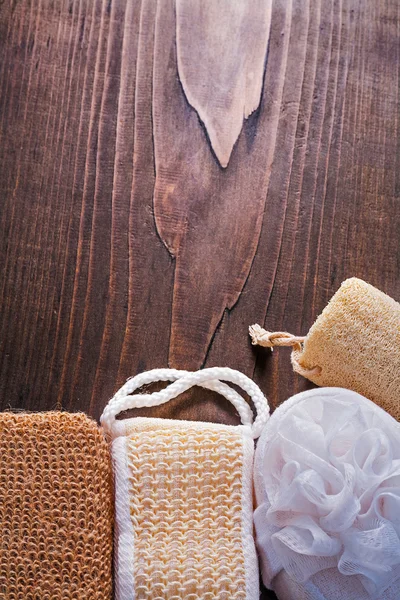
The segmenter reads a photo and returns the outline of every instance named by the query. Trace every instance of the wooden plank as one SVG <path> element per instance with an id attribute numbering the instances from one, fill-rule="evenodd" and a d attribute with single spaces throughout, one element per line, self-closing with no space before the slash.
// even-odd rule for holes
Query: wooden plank
<path id="1" fill-rule="evenodd" d="M 47 409 L 57 407 L 86 410 L 97 417 L 113 392 L 128 376 L 145 369 L 169 365 L 188 369 L 225 364 L 256 378 L 274 406 L 309 384 L 292 372 L 287 349 L 274 352 L 251 348 L 246 327 L 256 320 L 270 328 L 304 334 L 345 277 L 358 275 L 400 300 L 400 263 L 399 6 L 397 0 L 289 0 L 235 4 L 235 12 L 227 14 L 229 3 L 202 3 L 201 13 L 194 12 L 192 0 L 139 1 L 115 0 L 3 0 L 0 13 L 0 407 Z M 238 422 L 233 409 L 210 393 L 201 398 L 195 392 L 147 414 Z M 216 56 L 215 15 L 228 16 L 220 36 L 236 23 L 241 34 L 226 41 L 227 55 Z M 253 62 L 255 74 L 249 85 L 248 72 Z"/>
<path id="2" fill-rule="evenodd" d="M 283 6 L 278 8 L 280 29 L 270 49 L 274 66 L 271 77 L 282 83 L 271 85 L 269 101 L 244 123 L 243 130 L 226 169 L 222 169 L 211 152 L 196 112 L 187 104 L 179 83 L 175 50 L 175 22 L 172 2 L 159 3 L 159 16 L 156 23 L 156 58 L 154 76 L 154 120 L 156 180 L 154 195 L 154 209 L 157 228 L 161 238 L 175 260 L 175 273 L 172 303 L 172 322 L 169 358 L 171 365 L 194 369 L 202 365 L 212 338 L 225 309 L 231 309 L 238 299 L 249 272 L 257 246 L 261 227 L 277 128 L 288 48 L 288 35 L 281 35 L 282 31 L 288 33 L 290 25 L 290 9 Z M 162 29 L 162 36 L 157 34 L 158 26 Z"/>

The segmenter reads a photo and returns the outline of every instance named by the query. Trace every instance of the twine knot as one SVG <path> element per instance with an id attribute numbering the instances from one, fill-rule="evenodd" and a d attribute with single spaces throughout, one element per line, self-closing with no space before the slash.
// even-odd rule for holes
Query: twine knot
<path id="1" fill-rule="evenodd" d="M 257 324 L 256 324 L 249 327 L 249 332 L 251 339 L 253 345 L 259 345 L 273 349 L 274 346 L 282 346 L 293 347 L 300 350 L 305 339 L 305 336 L 296 336 L 287 332 L 271 332 L 267 331 Z"/>
<path id="2" fill-rule="evenodd" d="M 249 327 L 249 332 L 253 346 L 254 345 L 270 348 L 273 352 L 273 348 L 280 346 L 292 347 L 291 360 L 294 370 L 303 376 L 309 378 L 320 375 L 321 371 L 321 367 L 317 366 L 307 367 L 301 364 L 300 364 L 305 336 L 296 336 L 287 332 L 271 332 L 267 331 L 257 324 L 255 324 Z"/>

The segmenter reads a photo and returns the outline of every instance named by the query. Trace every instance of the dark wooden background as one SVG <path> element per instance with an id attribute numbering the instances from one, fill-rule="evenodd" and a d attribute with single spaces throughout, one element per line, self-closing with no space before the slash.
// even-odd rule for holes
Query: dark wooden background
<path id="1" fill-rule="evenodd" d="M 251 347 L 246 328 L 255 321 L 272 329 L 304 334 L 345 277 L 359 276 L 396 298 L 400 299 L 400 157 L 399 146 L 400 2 L 393 0 L 255 0 L 238 17 L 226 2 L 182 0 L 0 0 L 0 407 L 84 410 L 98 418 L 109 397 L 128 376 L 152 367 L 169 366 L 190 369 L 216 365 L 238 368 L 257 381 L 274 406 L 308 384 L 290 370 L 289 350 L 256 350 Z M 196 392 L 159 409 L 156 414 L 237 423 L 235 411 L 210 393 L 201 403 Z M 260 106 L 250 98 L 259 85 L 262 89 Z M 240 133 L 229 157 L 238 124 Z M 254 110 L 240 127 L 242 115 Z"/>

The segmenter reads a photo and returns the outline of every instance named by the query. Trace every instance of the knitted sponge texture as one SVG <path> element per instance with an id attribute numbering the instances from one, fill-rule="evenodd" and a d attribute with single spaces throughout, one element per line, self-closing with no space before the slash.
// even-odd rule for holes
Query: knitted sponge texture
<path id="1" fill-rule="evenodd" d="M 0 413 L 0 598 L 11 600 L 111 599 L 112 590 L 111 567 L 112 561 L 112 517 L 113 513 L 109 454 L 107 445 L 96 423 L 84 415 L 51 412 L 38 414 Z"/>
<path id="2" fill-rule="evenodd" d="M 253 441 L 249 438 L 246 451 L 240 428 L 221 426 L 149 419 L 133 419 L 134 428 L 126 442 L 129 483 L 129 499 L 130 515 L 133 527 L 133 588 L 137 599 L 234 600 L 258 597 L 258 571 L 252 532 L 251 479 Z"/>
<path id="3" fill-rule="evenodd" d="M 320 373 L 310 375 L 310 379 L 320 386 L 344 387 L 355 391 L 374 401 L 400 421 L 400 305 L 387 295 L 365 282 L 356 278 L 352 278 L 345 281 L 311 328 L 305 340 L 303 351 L 295 356 L 301 367 L 310 369 L 316 366 L 320 366 Z"/>

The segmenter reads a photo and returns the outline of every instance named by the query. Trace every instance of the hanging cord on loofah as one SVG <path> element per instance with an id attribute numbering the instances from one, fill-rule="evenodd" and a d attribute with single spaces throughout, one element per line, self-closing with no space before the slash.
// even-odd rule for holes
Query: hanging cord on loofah
<path id="1" fill-rule="evenodd" d="M 102 425 L 106 430 L 110 431 L 117 415 L 122 411 L 133 408 L 157 406 L 167 402 L 193 386 L 200 386 L 218 392 L 230 401 L 239 412 L 243 425 L 251 426 L 253 438 L 257 438 L 269 417 L 269 407 L 267 399 L 256 384 L 245 375 L 235 370 L 228 368 L 213 367 L 194 372 L 182 371 L 170 369 L 156 369 L 142 373 L 128 380 L 114 396 L 104 410 L 101 420 Z M 161 391 L 150 394 L 131 394 L 142 386 L 157 381 L 174 381 Z M 245 391 L 251 398 L 257 411 L 257 415 L 254 424 L 252 412 L 245 399 L 232 388 L 222 381 L 230 382 L 237 385 Z"/>
<path id="2" fill-rule="evenodd" d="M 249 333 L 251 338 L 252 344 L 273 349 L 275 347 L 285 346 L 288 347 L 292 347 L 291 359 L 294 370 L 306 378 L 320 374 L 321 369 L 318 365 L 311 368 L 303 367 L 299 362 L 306 336 L 296 336 L 287 332 L 268 332 L 259 325 L 256 324 L 249 327 Z"/>

